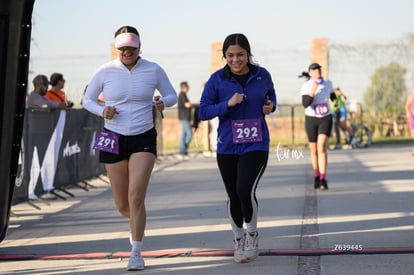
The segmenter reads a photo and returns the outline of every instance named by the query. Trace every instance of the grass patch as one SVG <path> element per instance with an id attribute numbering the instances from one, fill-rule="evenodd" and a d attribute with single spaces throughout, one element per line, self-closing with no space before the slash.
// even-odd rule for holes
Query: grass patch
<path id="1" fill-rule="evenodd" d="M 373 140 L 373 144 L 385 145 L 390 144 L 399 144 L 403 145 L 406 144 L 414 144 L 414 140 L 410 138 L 405 136 L 401 136 L 397 137 L 393 136 L 394 137 L 374 137 Z"/>

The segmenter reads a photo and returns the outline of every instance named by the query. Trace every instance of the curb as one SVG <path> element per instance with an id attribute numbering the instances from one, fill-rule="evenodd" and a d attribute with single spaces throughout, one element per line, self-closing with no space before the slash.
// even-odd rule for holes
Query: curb
<path id="1" fill-rule="evenodd" d="M 377 248 L 369 248 L 349 250 L 337 250 L 329 248 L 309 249 L 259 249 L 259 256 L 312 256 L 335 255 L 356 255 L 379 254 L 407 254 L 414 253 L 414 247 L 381 247 Z M 103 259 L 126 258 L 130 257 L 130 252 L 95 252 L 93 253 L 80 253 L 58 254 L 0 254 L 0 261 L 8 261 L 41 260 L 61 260 L 84 259 Z M 210 257 L 233 256 L 233 250 L 164 250 L 160 251 L 143 251 L 141 255 L 145 258 L 176 257 Z"/>

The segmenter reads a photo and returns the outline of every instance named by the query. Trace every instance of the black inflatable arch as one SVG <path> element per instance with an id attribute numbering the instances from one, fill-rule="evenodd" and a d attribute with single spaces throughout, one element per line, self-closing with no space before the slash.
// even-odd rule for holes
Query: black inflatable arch
<path id="1" fill-rule="evenodd" d="M 13 194 L 15 180 L 17 171 L 18 159 L 23 128 L 25 104 L 25 100 L 28 84 L 28 75 L 32 21 L 32 13 L 34 4 L 34 0 L 2 0 L 0 3 L 0 113 L 0 134 L 1 138 L 0 143 L 0 243 L 6 235 L 9 220 L 11 203 Z"/>

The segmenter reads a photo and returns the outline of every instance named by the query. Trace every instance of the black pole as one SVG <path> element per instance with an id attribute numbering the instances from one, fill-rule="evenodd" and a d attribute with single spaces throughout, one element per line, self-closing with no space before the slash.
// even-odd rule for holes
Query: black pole
<path id="1" fill-rule="evenodd" d="M 0 243 L 4 238 L 7 231 L 14 188 L 18 164 L 18 158 L 20 150 L 24 119 L 25 101 L 28 85 L 28 74 L 30 51 L 31 30 L 32 26 L 31 22 L 34 0 L 9 0 L 0 2 L 0 93 L 0 133 L 1 137 L 0 156 L 0 200 Z"/>

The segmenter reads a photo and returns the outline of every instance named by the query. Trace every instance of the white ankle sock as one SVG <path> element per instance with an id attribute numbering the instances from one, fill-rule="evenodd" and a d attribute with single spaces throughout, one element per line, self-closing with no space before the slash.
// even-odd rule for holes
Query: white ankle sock
<path id="1" fill-rule="evenodd" d="M 136 252 L 141 253 L 142 245 L 143 247 L 143 242 L 141 241 L 132 241 L 132 251 Z"/>

